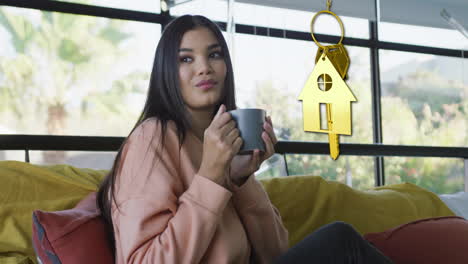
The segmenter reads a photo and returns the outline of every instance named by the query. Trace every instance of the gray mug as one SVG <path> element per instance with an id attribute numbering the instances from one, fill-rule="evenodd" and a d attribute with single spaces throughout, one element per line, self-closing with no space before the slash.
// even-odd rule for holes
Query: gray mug
<path id="1" fill-rule="evenodd" d="M 261 136 L 263 131 L 263 125 L 265 121 L 266 114 L 265 110 L 261 109 L 248 108 L 244 109 L 238 109 L 230 111 L 229 112 L 236 123 L 238 128 L 240 132 L 240 136 L 243 140 L 243 144 L 238 154 L 242 155 L 247 154 L 251 154 L 254 149 L 258 149 L 263 152 L 265 152 L 265 145 Z"/>

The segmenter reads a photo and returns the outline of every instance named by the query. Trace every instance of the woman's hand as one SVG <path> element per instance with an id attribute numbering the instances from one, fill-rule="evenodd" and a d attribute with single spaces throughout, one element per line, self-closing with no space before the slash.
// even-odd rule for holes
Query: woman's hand
<path id="1" fill-rule="evenodd" d="M 235 184 L 239 186 L 243 184 L 248 178 L 252 174 L 259 169 L 261 164 L 275 153 L 274 145 L 277 143 L 277 139 L 273 129 L 273 125 L 270 117 L 266 117 L 266 121 L 263 126 L 264 130 L 262 133 L 262 138 L 265 144 L 266 150 L 263 154 L 257 149 L 253 151 L 253 153 L 249 155 L 236 155 L 233 159 L 231 163 L 230 174 L 231 181 Z"/>
<path id="2" fill-rule="evenodd" d="M 225 185 L 227 179 L 225 177 L 230 164 L 234 156 L 239 152 L 242 142 L 239 131 L 236 127 L 236 124 L 229 113 L 226 112 L 226 107 L 221 105 L 211 123 L 204 133 L 203 152 L 202 160 L 199 171 L 200 175 L 209 179 L 221 185 Z"/>

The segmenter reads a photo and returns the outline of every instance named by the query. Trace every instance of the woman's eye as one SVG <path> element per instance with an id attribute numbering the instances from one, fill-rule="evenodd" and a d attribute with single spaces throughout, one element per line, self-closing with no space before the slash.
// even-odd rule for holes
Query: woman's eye
<path id="1" fill-rule="evenodd" d="M 216 52 L 214 52 L 210 54 L 210 57 L 213 58 L 222 58 L 222 53 L 218 51 Z"/>
<path id="2" fill-rule="evenodd" d="M 192 61 L 192 58 L 188 57 L 181 57 L 180 60 L 180 62 L 187 63 Z"/>

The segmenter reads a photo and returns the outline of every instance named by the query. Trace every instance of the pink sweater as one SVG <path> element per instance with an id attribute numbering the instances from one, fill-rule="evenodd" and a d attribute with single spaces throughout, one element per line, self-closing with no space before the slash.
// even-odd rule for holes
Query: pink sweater
<path id="1" fill-rule="evenodd" d="M 111 207 L 115 233 L 117 263 L 211 263 L 215 264 L 232 263 L 270 263 L 276 257 L 288 249 L 288 232 L 284 227 L 278 211 L 271 203 L 261 184 L 252 176 L 240 187 L 230 184 L 229 190 L 197 174 L 202 159 L 203 143 L 190 131 L 181 147 L 177 134 L 176 125 L 169 121 L 163 149 L 159 146 L 160 124 L 157 119 L 152 118 L 145 121 L 133 132 L 123 150 L 121 166 L 117 176 L 116 201 Z M 156 159 L 157 152 L 160 159 Z"/>

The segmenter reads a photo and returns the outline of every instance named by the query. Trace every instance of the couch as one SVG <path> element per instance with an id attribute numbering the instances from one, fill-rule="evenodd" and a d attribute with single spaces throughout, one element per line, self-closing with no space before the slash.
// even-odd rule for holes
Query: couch
<path id="1" fill-rule="evenodd" d="M 317 176 L 309 176 L 303 175 L 265 179 L 261 181 L 273 204 L 279 209 L 284 223 L 290 234 L 290 246 L 294 245 L 306 236 L 321 226 L 336 221 L 343 221 L 351 224 L 362 234 L 380 234 L 399 226 L 423 219 L 435 219 L 455 216 L 454 212 L 434 193 L 409 183 L 398 184 L 373 188 L 368 190 L 357 190 L 338 182 L 329 181 Z M 17 161 L 0 161 L 0 263 L 38 263 L 32 241 L 33 237 L 33 212 L 43 213 L 47 216 L 47 212 L 67 210 L 72 210 L 77 204 L 96 190 L 107 171 L 78 168 L 67 165 L 41 166 Z"/>

